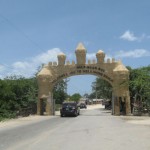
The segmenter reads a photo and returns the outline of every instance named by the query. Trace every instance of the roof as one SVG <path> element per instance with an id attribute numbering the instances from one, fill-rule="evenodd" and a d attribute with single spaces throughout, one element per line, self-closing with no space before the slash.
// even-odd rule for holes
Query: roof
<path id="1" fill-rule="evenodd" d="M 120 62 L 119 60 L 118 65 L 113 71 L 117 72 L 118 71 L 130 72 L 129 71 L 124 65 L 123 65 L 121 61 Z"/>
<path id="2" fill-rule="evenodd" d="M 76 51 L 82 51 L 86 52 L 86 50 L 83 44 L 81 43 L 80 42 L 77 46 Z"/>
<path id="3" fill-rule="evenodd" d="M 38 74 L 37 76 L 44 75 L 48 75 L 52 76 L 52 74 L 50 70 L 49 70 L 47 66 L 44 66 Z"/>
<path id="4" fill-rule="evenodd" d="M 103 54 L 105 53 L 101 50 L 100 50 L 96 53 L 99 54 Z"/>
<path id="5" fill-rule="evenodd" d="M 63 53 L 61 53 L 56 56 L 60 57 L 65 57 L 67 56 Z"/>

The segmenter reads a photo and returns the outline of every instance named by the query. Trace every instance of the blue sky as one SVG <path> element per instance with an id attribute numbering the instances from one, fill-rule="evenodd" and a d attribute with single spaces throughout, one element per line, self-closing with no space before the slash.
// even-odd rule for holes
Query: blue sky
<path id="1" fill-rule="evenodd" d="M 44 63 L 57 60 L 57 54 L 61 52 L 65 53 L 67 56 L 67 60 L 74 60 L 75 58 L 74 52 L 78 43 L 81 42 L 85 45 L 89 58 L 93 59 L 97 51 L 101 49 L 106 53 L 107 57 L 115 57 L 118 61 L 120 58 L 125 65 L 134 68 L 150 65 L 150 21 L 149 17 L 150 11 L 150 1 L 148 0 L 139 1 L 135 0 L 60 0 L 0 0 L 0 78 L 3 78 L 8 75 L 15 74 L 19 75 L 20 74 L 27 77 L 33 76 L 39 66 Z M 71 94 L 78 92 L 82 93 L 91 91 L 91 83 L 96 78 L 93 76 L 76 76 L 70 78 L 70 82 L 68 84 L 68 93 Z M 80 82 L 80 88 L 78 85 Z"/>

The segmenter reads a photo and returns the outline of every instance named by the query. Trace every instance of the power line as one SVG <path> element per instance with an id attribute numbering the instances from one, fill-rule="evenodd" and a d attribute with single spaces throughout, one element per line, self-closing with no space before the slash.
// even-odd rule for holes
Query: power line
<path id="1" fill-rule="evenodd" d="M 0 63 L 0 66 L 9 68 L 10 70 L 14 70 L 14 68 L 2 63 Z"/>
<path id="2" fill-rule="evenodd" d="M 22 35 L 28 40 L 42 52 L 45 50 L 42 48 L 33 40 L 26 34 L 17 26 L 11 21 L 6 17 L 0 13 L 0 17 L 5 21 L 17 31 Z M 14 71 L 15 68 L 14 68 L 2 63 L 0 63 L 0 65 L 6 67 L 4 68 L 8 68 L 7 71 L 8 73 L 9 70 Z M 21 72 L 25 75 L 29 75 L 27 74 L 21 70 L 19 71 Z"/>
<path id="3" fill-rule="evenodd" d="M 0 17 L 2 18 L 10 25 L 22 35 L 27 39 L 40 50 L 43 52 L 45 50 L 42 48 L 33 40 L 26 34 L 17 26 L 6 17 L 0 13 Z"/>
<path id="4" fill-rule="evenodd" d="M 13 75 L 17 75 L 24 76 L 25 78 L 25 76 L 29 77 L 30 76 L 34 76 L 34 71 L 32 75 L 31 73 L 31 75 L 27 73 L 21 69 L 15 70 L 16 69 L 5 64 L 2 64 L 1 62 L 0 66 L 5 67 L 3 68 L 7 68 L 9 69 L 2 71 L 4 70 L 0 71 L 0 73 L 6 76 L 7 74 L 9 76 Z M 36 74 L 36 71 L 35 72 Z M 11 75 L 9 75 L 9 74 L 10 74 Z"/>

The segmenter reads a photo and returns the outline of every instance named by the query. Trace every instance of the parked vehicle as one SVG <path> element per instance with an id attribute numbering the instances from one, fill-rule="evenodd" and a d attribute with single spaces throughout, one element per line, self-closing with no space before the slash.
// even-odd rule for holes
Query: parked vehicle
<path id="1" fill-rule="evenodd" d="M 109 100 L 103 100 L 102 103 L 103 106 L 105 106 L 105 109 L 110 110 L 111 110 L 112 106 L 111 105 L 111 101 Z"/>
<path id="2" fill-rule="evenodd" d="M 86 110 L 87 107 L 85 103 L 80 103 L 79 105 L 80 109 L 85 108 Z"/>
<path id="3" fill-rule="evenodd" d="M 60 110 L 60 115 L 61 117 L 68 116 L 75 116 L 75 117 L 79 115 L 80 113 L 80 106 L 79 108 L 76 102 L 64 102 L 62 105 L 61 109 Z"/>

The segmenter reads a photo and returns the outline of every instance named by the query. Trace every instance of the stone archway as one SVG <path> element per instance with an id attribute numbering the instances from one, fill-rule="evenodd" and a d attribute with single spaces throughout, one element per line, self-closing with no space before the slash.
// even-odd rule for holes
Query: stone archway
<path id="1" fill-rule="evenodd" d="M 43 99 L 47 99 L 46 106 L 46 111 L 47 115 L 54 115 L 54 108 L 53 95 L 52 91 L 54 86 L 58 81 L 66 78 L 72 76 L 78 75 L 82 75 L 86 74 L 100 76 L 111 84 L 113 88 L 112 99 L 112 115 L 120 115 L 120 100 L 121 98 L 124 102 L 125 100 L 126 115 L 129 115 L 131 112 L 130 106 L 130 102 L 129 89 L 128 84 L 121 84 L 124 82 L 128 83 L 129 77 L 129 72 L 127 68 L 123 65 L 121 61 L 115 61 L 114 57 L 110 60 L 111 59 L 107 59 L 106 63 L 104 60 L 105 58 L 105 53 L 101 50 L 99 50 L 96 54 L 97 61 L 95 60 L 88 60 L 86 64 L 86 50 L 82 43 L 79 43 L 75 51 L 76 57 L 76 64 L 74 60 L 70 63 L 68 60 L 66 63 L 66 55 L 62 53 L 58 55 L 58 65 L 57 62 L 50 62 L 46 65 L 44 65 L 40 72 L 39 72 L 37 76 L 39 89 L 38 94 L 37 114 L 41 116 L 41 100 Z"/>

